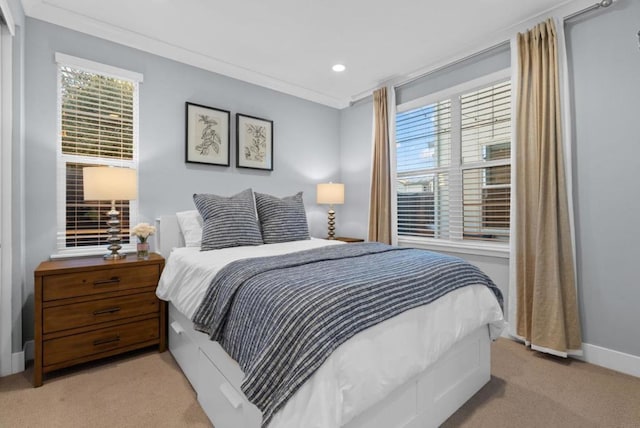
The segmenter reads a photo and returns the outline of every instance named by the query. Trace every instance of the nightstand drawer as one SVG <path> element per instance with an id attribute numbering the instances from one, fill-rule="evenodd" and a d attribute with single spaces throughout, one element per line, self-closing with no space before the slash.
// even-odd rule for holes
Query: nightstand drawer
<path id="1" fill-rule="evenodd" d="M 157 265 L 146 265 L 148 266 L 118 267 L 89 271 L 68 273 L 48 276 L 44 277 L 43 290 L 43 300 L 46 301 L 121 290 L 151 286 L 157 286 L 159 271 Z"/>
<path id="2" fill-rule="evenodd" d="M 101 323 L 151 313 L 157 313 L 159 309 L 159 301 L 153 291 L 120 297 L 104 299 L 53 307 L 45 308 L 43 316 L 43 330 L 45 334 L 58 331 Z"/>
<path id="3" fill-rule="evenodd" d="M 137 349 L 157 345 L 160 352 L 166 351 L 166 304 L 154 295 L 164 264 L 164 257 L 152 252 L 147 259 L 142 260 L 132 257 L 115 260 L 106 260 L 102 257 L 86 257 L 44 261 L 34 270 L 34 359 L 33 382 L 35 387 L 42 385 L 43 374 L 90 361 L 113 356 Z"/>
<path id="4" fill-rule="evenodd" d="M 44 357 L 43 366 L 48 366 L 127 346 L 154 340 L 159 338 L 159 321 L 156 317 L 151 319 L 88 332 L 80 334 L 44 341 Z"/>

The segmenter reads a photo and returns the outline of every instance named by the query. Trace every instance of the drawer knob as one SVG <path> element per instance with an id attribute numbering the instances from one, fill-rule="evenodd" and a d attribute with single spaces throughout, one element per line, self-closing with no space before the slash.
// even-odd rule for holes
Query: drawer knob
<path id="1" fill-rule="evenodd" d="M 109 308 L 101 310 L 97 310 L 93 312 L 94 317 L 95 316 L 100 315 L 111 314 L 119 312 L 122 309 L 119 307 L 111 307 L 113 308 Z"/>
<path id="2" fill-rule="evenodd" d="M 115 335 L 115 336 L 107 338 L 95 340 L 93 341 L 93 345 L 96 346 L 103 345 L 105 344 L 118 342 L 120 341 L 120 337 L 119 335 Z"/>
<path id="3" fill-rule="evenodd" d="M 109 285 L 119 284 L 120 280 L 119 277 L 112 277 L 112 278 L 105 280 L 97 280 L 93 282 L 94 287 L 108 286 Z"/>

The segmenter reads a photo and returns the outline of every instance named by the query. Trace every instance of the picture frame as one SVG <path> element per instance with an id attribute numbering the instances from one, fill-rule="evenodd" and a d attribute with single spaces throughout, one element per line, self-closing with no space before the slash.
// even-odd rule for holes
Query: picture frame
<path id="1" fill-rule="evenodd" d="M 231 115 L 230 111 L 188 102 L 185 102 L 185 109 L 186 125 L 185 162 L 190 163 L 224 166 L 230 166 L 230 121 Z"/>
<path id="2" fill-rule="evenodd" d="M 273 121 L 239 113 L 236 113 L 236 166 L 239 168 L 246 168 L 273 171 Z"/>

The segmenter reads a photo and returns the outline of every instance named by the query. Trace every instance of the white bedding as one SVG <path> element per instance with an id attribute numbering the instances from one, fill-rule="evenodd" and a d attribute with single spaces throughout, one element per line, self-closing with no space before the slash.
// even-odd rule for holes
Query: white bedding
<path id="1" fill-rule="evenodd" d="M 232 261 L 249 258 L 279 255 L 292 252 L 305 250 L 329 245 L 344 244 L 340 241 L 332 241 L 313 238 L 309 240 L 295 241 L 285 243 L 235 247 L 201 252 L 199 247 L 183 247 L 173 249 L 167 260 L 156 291 L 157 296 L 161 299 L 172 302 L 179 311 L 191 319 L 203 298 L 209 285 L 218 271 Z"/>
<path id="2" fill-rule="evenodd" d="M 504 324 L 502 312 L 492 292 L 483 284 L 456 290 L 427 305 L 412 309 L 361 332 L 337 348 L 309 380 L 304 384 L 275 416 L 270 424 L 269 428 L 297 428 L 302 426 L 312 428 L 340 427 L 348 422 L 434 362 L 456 342 L 482 325 L 489 324 L 491 338 L 495 339 L 500 333 Z M 196 248 L 178 248 L 173 250 L 168 259 L 157 290 L 158 297 L 170 301 L 189 318 L 194 314 L 214 274 L 229 262 L 237 259 L 273 255 L 340 243 L 331 241 L 312 239 L 312 240 L 201 252 Z"/>

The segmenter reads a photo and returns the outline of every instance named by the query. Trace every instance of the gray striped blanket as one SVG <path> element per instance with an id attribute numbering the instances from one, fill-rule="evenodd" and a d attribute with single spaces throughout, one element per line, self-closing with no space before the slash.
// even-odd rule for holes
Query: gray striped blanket
<path id="1" fill-rule="evenodd" d="M 429 303 L 451 291 L 471 284 L 484 284 L 492 290 L 502 306 L 502 294 L 490 279 L 477 268 L 458 258 L 416 249 L 401 248 L 375 243 L 362 243 L 326 247 L 278 256 L 239 260 L 224 267 L 213 280 L 193 319 L 195 328 L 210 335 L 238 362 L 245 375 L 241 388 L 245 394 L 263 413 L 263 427 L 267 426 L 273 415 L 320 366 L 334 349 L 359 332 L 409 309 Z"/>

